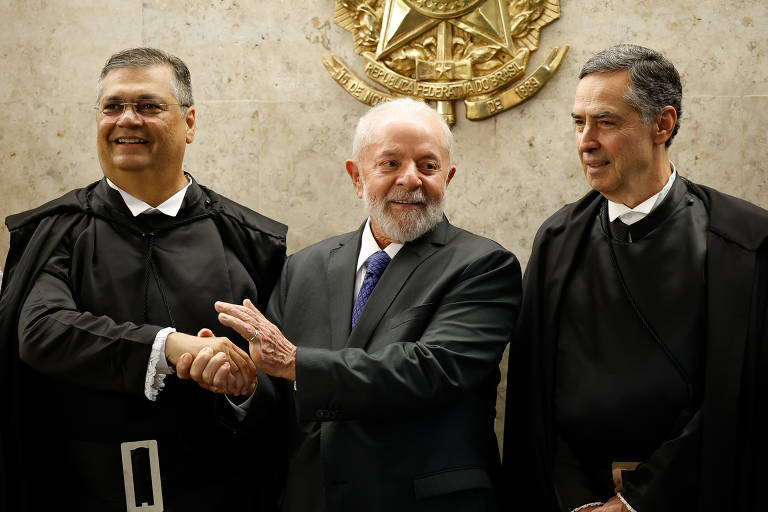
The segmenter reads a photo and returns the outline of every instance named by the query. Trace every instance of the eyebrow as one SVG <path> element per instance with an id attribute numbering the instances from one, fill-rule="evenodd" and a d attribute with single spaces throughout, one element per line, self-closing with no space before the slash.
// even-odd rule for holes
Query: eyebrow
<path id="1" fill-rule="evenodd" d="M 400 155 L 401 154 L 397 151 L 393 150 L 385 150 L 377 155 L 377 158 L 386 158 L 399 157 Z"/>
<path id="2" fill-rule="evenodd" d="M 608 111 L 603 112 L 591 115 L 591 117 L 595 119 L 614 118 L 619 117 L 615 113 Z M 575 119 L 582 119 L 584 116 L 575 113 L 571 113 L 571 117 Z"/>
<path id="3" fill-rule="evenodd" d="M 152 94 L 142 94 L 137 97 L 133 100 L 152 100 L 165 101 L 162 97 Z M 123 101 L 125 98 L 119 95 L 112 95 L 102 98 L 102 101 Z"/>
<path id="4" fill-rule="evenodd" d="M 375 156 L 377 159 L 386 158 L 390 158 L 399 159 L 403 157 L 403 153 L 401 151 L 395 149 L 385 150 Z M 438 154 L 430 151 L 419 155 L 416 158 L 417 161 L 426 160 L 439 160 Z"/>

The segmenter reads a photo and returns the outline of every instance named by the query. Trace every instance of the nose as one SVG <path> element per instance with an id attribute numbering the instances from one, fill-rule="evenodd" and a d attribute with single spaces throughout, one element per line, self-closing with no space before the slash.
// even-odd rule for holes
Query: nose
<path id="1" fill-rule="evenodd" d="M 143 118 L 136 112 L 135 105 L 130 103 L 125 103 L 123 106 L 123 112 L 117 117 L 116 124 L 119 126 L 128 126 L 135 125 L 143 123 Z"/>
<path id="2" fill-rule="evenodd" d="M 577 143 L 579 154 L 585 153 L 600 147 L 597 130 L 591 123 L 586 123 L 581 132 L 577 132 Z"/>
<path id="3" fill-rule="evenodd" d="M 417 166 L 415 162 L 411 161 L 404 165 L 397 179 L 396 184 L 404 187 L 410 190 L 418 188 L 422 184 Z"/>

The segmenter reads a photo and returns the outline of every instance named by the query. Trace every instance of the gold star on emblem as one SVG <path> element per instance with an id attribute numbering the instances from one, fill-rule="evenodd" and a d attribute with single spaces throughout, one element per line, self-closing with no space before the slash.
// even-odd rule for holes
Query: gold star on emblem
<path id="1" fill-rule="evenodd" d="M 507 50 L 509 54 L 515 54 L 509 28 L 509 18 L 505 0 L 386 0 L 376 55 L 376 59 L 402 46 L 415 37 L 433 28 L 441 23 L 450 23 L 465 31 L 484 39 Z"/>
<path id="2" fill-rule="evenodd" d="M 453 67 L 451 62 L 436 62 L 435 65 L 435 72 L 438 78 L 451 78 L 452 76 L 451 72 Z"/>

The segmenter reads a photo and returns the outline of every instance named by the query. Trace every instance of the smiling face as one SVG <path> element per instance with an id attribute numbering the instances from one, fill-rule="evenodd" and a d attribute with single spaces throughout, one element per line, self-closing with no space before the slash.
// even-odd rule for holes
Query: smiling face
<path id="1" fill-rule="evenodd" d="M 184 114 L 171 90 L 172 69 L 167 66 L 159 66 L 113 69 L 103 78 L 99 104 L 109 101 L 136 102 L 142 100 L 150 100 L 157 103 L 169 104 L 167 110 L 151 116 L 140 116 L 128 105 L 122 115 L 107 116 L 99 112 L 97 122 L 97 147 L 100 164 L 105 175 L 113 181 L 123 173 L 152 172 L 166 175 L 180 174 L 186 144 L 191 143 L 194 137 L 195 109 L 190 107 Z"/>
<path id="2" fill-rule="evenodd" d="M 663 142 L 669 137 L 656 120 L 644 125 L 638 112 L 623 98 L 629 84 L 627 70 L 588 74 L 581 79 L 577 87 L 572 115 L 574 122 L 577 148 L 585 176 L 591 187 L 610 200 L 633 207 L 660 190 L 670 173 Z"/>
<path id="3" fill-rule="evenodd" d="M 375 126 L 372 136 L 372 143 L 363 150 L 358 163 L 347 160 L 347 170 L 351 177 L 358 197 L 365 199 L 369 209 L 373 235 L 382 247 L 393 241 L 402 242 L 414 240 L 436 225 L 442 218 L 442 205 L 445 189 L 455 173 L 455 167 L 451 166 L 448 148 L 446 148 L 441 127 L 435 119 L 419 113 L 407 114 L 383 113 Z"/>

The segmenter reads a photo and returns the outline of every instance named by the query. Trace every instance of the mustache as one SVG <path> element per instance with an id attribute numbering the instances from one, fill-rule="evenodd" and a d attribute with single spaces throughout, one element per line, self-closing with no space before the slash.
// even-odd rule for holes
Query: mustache
<path id="1" fill-rule="evenodd" d="M 406 202 L 429 203 L 427 198 L 422 189 L 417 189 L 412 191 L 400 190 L 394 190 L 389 192 L 384 198 L 384 202 L 399 201 Z"/>

